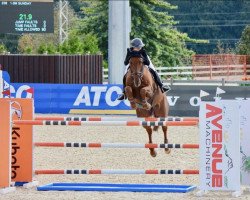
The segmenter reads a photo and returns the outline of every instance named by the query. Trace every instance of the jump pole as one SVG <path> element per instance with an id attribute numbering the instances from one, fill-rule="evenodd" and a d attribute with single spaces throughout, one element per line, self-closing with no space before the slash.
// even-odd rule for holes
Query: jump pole
<path id="1" fill-rule="evenodd" d="M 174 170 L 164 169 L 160 170 L 156 169 L 145 169 L 147 170 L 141 169 L 67 169 L 63 170 L 35 170 L 35 174 L 39 175 L 40 174 L 84 174 L 82 175 L 91 174 L 143 174 L 147 175 L 158 174 L 164 175 L 177 174 L 175 175 L 180 174 L 192 175 L 199 174 L 199 170 Z"/>
<path id="2" fill-rule="evenodd" d="M 198 121 L 200 120 L 196 117 L 172 117 L 162 118 L 164 117 L 158 118 L 149 117 L 147 118 L 129 117 L 118 117 L 120 116 L 114 117 L 92 117 L 72 116 L 62 117 L 58 116 L 48 117 L 41 116 L 39 117 L 35 117 L 35 120 L 45 120 L 64 121 L 125 121 L 129 119 L 129 120 L 148 121 Z"/>
<path id="3" fill-rule="evenodd" d="M 54 125 L 73 126 L 194 126 L 198 125 L 198 121 L 97 121 L 65 121 L 37 120 L 15 120 L 14 119 L 13 124 L 18 125 Z"/>
<path id="4" fill-rule="evenodd" d="M 179 148 L 188 149 L 199 149 L 199 144 L 149 144 L 151 143 L 146 144 L 142 144 L 124 143 L 86 143 L 66 142 L 37 142 L 33 144 L 36 147 L 66 147 L 85 148 L 168 148 L 181 149 Z"/>

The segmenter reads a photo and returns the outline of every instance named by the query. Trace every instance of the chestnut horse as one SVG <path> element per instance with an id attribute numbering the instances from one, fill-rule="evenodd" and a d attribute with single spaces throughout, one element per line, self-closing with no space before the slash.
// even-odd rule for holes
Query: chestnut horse
<path id="1" fill-rule="evenodd" d="M 129 63 L 130 67 L 126 75 L 125 92 L 127 97 L 130 102 L 131 108 L 136 110 L 137 117 L 162 117 L 167 118 L 169 110 L 169 106 L 166 95 L 164 94 L 154 80 L 150 72 L 148 66 L 143 65 L 143 59 L 140 57 L 131 57 Z M 152 143 L 152 135 L 153 131 L 157 131 L 159 127 L 157 126 L 153 127 L 149 126 L 143 126 L 146 130 L 148 134 L 149 139 L 149 143 Z M 167 126 L 161 126 L 164 134 L 164 144 L 168 143 L 167 134 Z M 156 152 L 154 148 L 150 148 L 150 153 L 152 157 L 156 157 Z M 170 149 L 166 148 L 165 151 L 166 153 L 170 153 Z"/>

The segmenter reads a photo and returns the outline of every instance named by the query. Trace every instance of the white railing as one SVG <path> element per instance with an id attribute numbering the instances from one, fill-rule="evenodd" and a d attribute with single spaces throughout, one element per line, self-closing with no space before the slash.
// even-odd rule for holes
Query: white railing
<path id="1" fill-rule="evenodd" d="M 161 76 L 162 80 L 164 80 L 173 77 L 176 79 L 182 79 L 186 80 L 192 78 L 192 66 L 178 66 L 174 67 L 160 67 L 156 68 L 157 71 L 160 76 Z M 103 80 L 105 83 L 108 79 L 108 69 L 103 68 Z"/>

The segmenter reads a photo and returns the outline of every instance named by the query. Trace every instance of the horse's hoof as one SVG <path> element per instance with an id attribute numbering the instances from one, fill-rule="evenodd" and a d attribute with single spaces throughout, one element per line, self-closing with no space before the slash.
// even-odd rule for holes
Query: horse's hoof
<path id="1" fill-rule="evenodd" d="M 132 109 L 136 109 L 137 107 L 135 103 L 131 103 L 131 107 Z"/>
<path id="2" fill-rule="evenodd" d="M 171 150 L 170 148 L 166 148 L 165 151 L 166 154 L 170 154 Z"/>
<path id="3" fill-rule="evenodd" d="M 147 103 L 143 105 L 143 108 L 147 110 L 150 110 L 151 109 L 151 105 L 148 103 Z"/>
<path id="4" fill-rule="evenodd" d="M 150 155 L 153 157 L 156 157 L 157 156 L 157 152 L 155 151 L 150 151 Z"/>

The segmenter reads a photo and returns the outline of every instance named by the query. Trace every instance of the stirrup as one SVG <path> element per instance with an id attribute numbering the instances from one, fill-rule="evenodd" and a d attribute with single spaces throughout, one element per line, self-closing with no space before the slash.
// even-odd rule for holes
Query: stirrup
<path id="1" fill-rule="evenodd" d="M 116 99 L 119 100 L 124 100 L 125 98 L 125 94 L 123 93 Z"/>
<path id="2" fill-rule="evenodd" d="M 162 92 L 164 93 L 169 91 L 170 90 L 172 89 L 167 85 L 163 85 L 161 88 Z"/>

